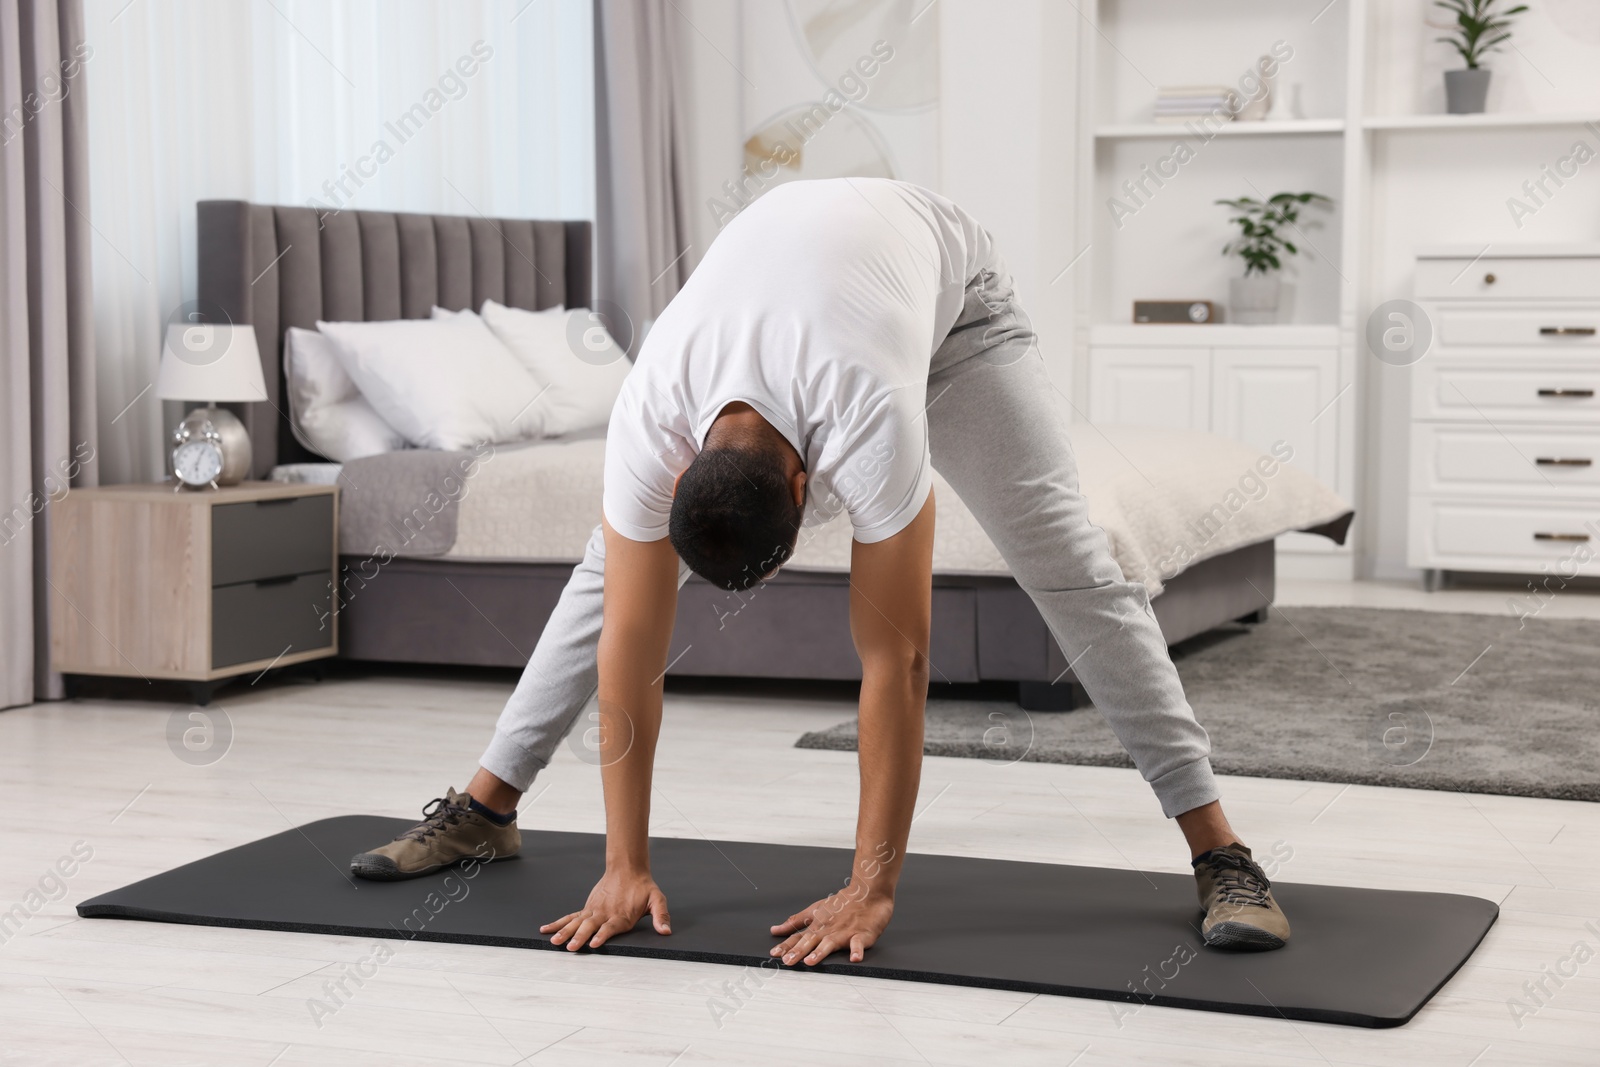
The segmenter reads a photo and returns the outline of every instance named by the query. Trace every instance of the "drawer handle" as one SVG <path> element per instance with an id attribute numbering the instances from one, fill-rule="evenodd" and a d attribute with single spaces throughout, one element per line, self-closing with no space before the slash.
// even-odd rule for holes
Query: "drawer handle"
<path id="1" fill-rule="evenodd" d="M 1591 467 L 1594 461 L 1590 458 L 1564 458 L 1540 457 L 1536 459 L 1536 465 L 1547 466 L 1578 467 Z"/>
<path id="2" fill-rule="evenodd" d="M 1594 336 L 1597 332 L 1595 327 L 1541 327 L 1539 333 L 1544 336 Z"/>
<path id="3" fill-rule="evenodd" d="M 255 503 L 258 507 L 265 507 L 279 505 L 292 504 L 302 498 L 294 496 L 287 496 L 283 497 L 258 499 Z"/>
<path id="4" fill-rule="evenodd" d="M 1538 390 L 1538 396 L 1545 397 L 1590 398 L 1595 397 L 1595 391 L 1590 389 L 1542 388 Z"/>
<path id="5" fill-rule="evenodd" d="M 1497 277 L 1493 272 L 1485 274 L 1484 281 L 1486 285 L 1494 285 L 1497 281 Z"/>
<path id="6" fill-rule="evenodd" d="M 1590 540 L 1590 535 L 1582 533 L 1570 533 L 1536 532 L 1533 536 L 1535 540 L 1561 542 L 1586 542 Z"/>
<path id="7" fill-rule="evenodd" d="M 282 576 L 258 579 L 253 583 L 259 587 L 270 586 L 293 583 L 298 576 L 296 575 Z"/>

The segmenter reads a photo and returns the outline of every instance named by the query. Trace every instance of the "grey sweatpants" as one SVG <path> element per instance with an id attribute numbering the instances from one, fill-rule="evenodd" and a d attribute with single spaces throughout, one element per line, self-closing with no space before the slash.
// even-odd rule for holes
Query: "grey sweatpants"
<path id="1" fill-rule="evenodd" d="M 1032 331 L 1013 297 L 1010 276 L 998 258 L 968 284 L 964 312 L 931 361 L 927 413 L 932 461 L 983 527 L 1050 628 L 1079 681 L 1130 754 L 1169 818 L 1218 799 L 1206 734 L 1189 707 L 1143 586 L 1125 581 L 1102 529 L 1090 523 L 1066 429 Z M 524 793 L 587 704 L 597 685 L 596 649 L 602 618 L 604 539 L 597 527 L 496 727 L 495 735 L 480 762 L 482 767 Z M 680 586 L 689 573 L 680 563 Z"/>

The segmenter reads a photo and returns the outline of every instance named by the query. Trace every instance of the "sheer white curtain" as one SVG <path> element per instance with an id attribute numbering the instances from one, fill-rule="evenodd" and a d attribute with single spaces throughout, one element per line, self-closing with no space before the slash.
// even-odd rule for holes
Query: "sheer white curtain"
<path id="1" fill-rule="evenodd" d="M 165 319 L 195 291 L 195 201 L 214 198 L 514 217 L 594 218 L 593 16 L 590 0 L 98 0 L 87 0 L 91 184 L 102 482 L 153 480 L 164 474 L 166 417 L 151 393 Z"/>

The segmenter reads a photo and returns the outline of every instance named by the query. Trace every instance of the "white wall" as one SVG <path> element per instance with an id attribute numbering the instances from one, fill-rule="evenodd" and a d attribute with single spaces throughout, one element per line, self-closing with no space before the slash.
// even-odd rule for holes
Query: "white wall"
<path id="1" fill-rule="evenodd" d="M 677 0 L 676 43 L 680 70 L 687 89 L 683 110 L 687 151 L 685 182 L 688 188 L 686 211 L 691 250 L 685 260 L 691 267 L 699 262 L 717 231 L 716 219 L 707 202 L 722 196 L 721 184 L 738 176 L 742 163 L 742 129 L 743 95 L 749 83 L 740 71 L 742 0 Z"/>
<path id="2" fill-rule="evenodd" d="M 1051 373 L 1063 391 L 1070 391 L 1072 351 L 1071 281 L 1059 274 L 1074 258 L 1071 205 L 1074 179 L 1074 83 L 1071 72 L 1077 22 L 1071 10 L 1053 0 L 1016 0 L 1003 4 L 974 0 L 941 0 L 938 9 L 944 62 L 941 68 L 940 191 L 973 213 L 994 236 L 1015 277 L 1018 294 L 1033 319 Z"/>
<path id="3" fill-rule="evenodd" d="M 1072 63 L 1079 20 L 1070 7 L 1051 0 L 1017 0 L 1000 5 L 985 0 L 916 0 L 917 25 L 938 34 L 938 98 L 936 107 L 870 115 L 886 136 L 898 177 L 926 184 L 968 208 L 994 233 L 1009 262 L 1059 386 L 1071 389 L 1072 281 L 1061 273 L 1082 249 L 1073 236 L 1075 78 Z M 716 218 L 705 202 L 724 195 L 721 183 L 741 176 L 744 138 L 809 75 L 794 69 L 790 5 L 767 0 L 686 0 L 677 38 L 687 71 L 691 174 L 690 224 L 698 255 L 716 234 Z"/>

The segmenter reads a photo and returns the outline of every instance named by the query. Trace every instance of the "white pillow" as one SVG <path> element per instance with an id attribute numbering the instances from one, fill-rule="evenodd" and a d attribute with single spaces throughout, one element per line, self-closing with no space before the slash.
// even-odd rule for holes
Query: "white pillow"
<path id="1" fill-rule="evenodd" d="M 434 304 L 430 317 L 435 320 L 445 320 L 467 314 L 478 315 L 472 309 L 466 308 L 453 311 Z M 550 308 L 542 309 L 537 312 L 531 312 L 531 314 L 559 314 L 565 311 L 564 305 L 559 304 Z"/>
<path id="2" fill-rule="evenodd" d="M 448 451 L 463 450 L 485 442 L 500 443 L 538 436 L 543 432 L 541 406 L 535 403 L 543 387 L 476 316 L 460 316 L 447 320 L 399 320 L 376 322 L 318 323 L 319 329 L 337 342 L 341 365 L 379 415 L 415 446 Z"/>
<path id="3" fill-rule="evenodd" d="M 539 404 L 544 410 L 544 430 L 547 436 L 558 436 L 606 425 L 632 363 L 589 309 L 533 312 L 507 307 L 486 299 L 481 312 L 482 319 L 526 367 L 548 390 Z"/>
<path id="4" fill-rule="evenodd" d="M 337 347 L 332 339 L 319 332 L 292 327 L 287 330 L 284 356 L 291 428 L 297 440 L 308 449 L 338 463 L 403 448 L 406 440 L 378 415 L 340 364 Z"/>

